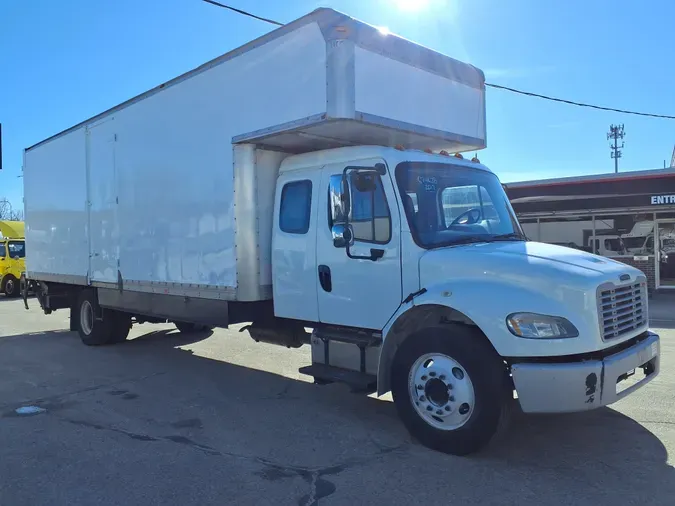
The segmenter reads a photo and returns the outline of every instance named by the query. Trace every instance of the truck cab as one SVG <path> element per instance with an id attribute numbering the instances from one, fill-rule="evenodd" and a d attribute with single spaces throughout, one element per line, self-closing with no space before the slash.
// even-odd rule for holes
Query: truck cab
<path id="1" fill-rule="evenodd" d="M 0 292 L 4 293 L 6 297 L 18 297 L 20 293 L 20 281 L 22 273 L 25 271 L 25 253 L 24 226 L 23 222 L 15 221 L 0 221 Z"/>
<path id="2" fill-rule="evenodd" d="M 658 371 L 658 337 L 648 332 L 646 278 L 640 270 L 582 251 L 527 240 L 497 176 L 477 160 L 413 150 L 375 147 L 352 147 L 289 157 L 281 165 L 276 190 L 272 262 L 274 312 L 277 318 L 312 322 L 312 365 L 303 370 L 320 381 L 344 380 L 345 370 L 370 376 L 379 395 L 391 390 L 402 418 L 411 431 L 429 446 L 454 453 L 469 452 L 493 433 L 515 391 L 524 412 L 556 412 L 581 411 L 612 403 L 654 378 Z M 644 373 L 640 381 L 626 389 L 620 384 L 637 370 Z"/>

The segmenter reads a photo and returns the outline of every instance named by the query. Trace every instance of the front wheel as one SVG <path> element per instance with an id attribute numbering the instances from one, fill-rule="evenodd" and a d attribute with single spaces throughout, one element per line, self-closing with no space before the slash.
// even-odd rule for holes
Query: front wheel
<path id="1" fill-rule="evenodd" d="M 410 433 L 424 445 L 435 450 L 456 455 L 466 455 L 477 451 L 489 442 L 497 431 L 505 402 L 506 371 L 502 360 L 481 334 L 473 329 L 457 325 L 450 325 L 446 327 L 425 329 L 409 337 L 398 350 L 394 358 L 391 381 L 393 397 L 400 417 Z"/>
<path id="2" fill-rule="evenodd" d="M 4 292 L 7 298 L 14 298 L 19 296 L 19 288 L 20 286 L 18 281 L 13 275 L 9 274 L 6 277 L 4 284 Z"/>

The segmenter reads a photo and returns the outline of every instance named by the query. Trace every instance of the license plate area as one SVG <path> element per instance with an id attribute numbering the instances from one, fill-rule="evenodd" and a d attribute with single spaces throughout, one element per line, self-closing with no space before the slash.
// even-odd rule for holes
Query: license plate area
<path id="1" fill-rule="evenodd" d="M 616 393 L 617 395 L 647 379 L 650 375 L 654 373 L 655 369 L 654 359 L 652 359 L 639 366 L 624 373 L 618 376 L 616 382 Z"/>

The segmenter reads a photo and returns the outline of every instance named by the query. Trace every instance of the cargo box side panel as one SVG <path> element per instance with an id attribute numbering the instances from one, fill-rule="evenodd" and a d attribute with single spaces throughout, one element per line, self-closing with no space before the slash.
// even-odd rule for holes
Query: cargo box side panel
<path id="1" fill-rule="evenodd" d="M 295 121 L 325 111 L 326 98 L 325 43 L 317 24 L 309 24 L 186 79 L 114 113 L 116 133 L 115 156 L 119 198 L 120 270 L 125 286 L 131 289 L 232 299 L 237 283 L 237 255 L 259 255 L 257 251 L 238 251 L 235 247 L 235 206 L 232 138 L 242 132 Z M 271 201 L 260 203 L 263 211 L 271 216 L 273 192 L 263 191 L 260 197 Z M 265 170 L 273 170 L 267 158 L 263 154 Z M 267 186 L 272 173 L 261 176 Z M 261 235 L 265 244 L 270 242 L 266 232 Z"/>
<path id="2" fill-rule="evenodd" d="M 395 128 L 409 129 L 444 137 L 456 137 L 457 141 L 463 144 L 462 149 L 479 149 L 485 146 L 486 131 L 484 86 L 463 82 L 452 78 L 453 64 L 460 66 L 465 71 L 470 67 L 447 58 L 445 67 L 441 69 L 448 75 L 444 75 L 387 57 L 357 46 L 355 50 L 355 106 L 357 113 L 366 123 L 371 121 Z M 422 68 L 424 62 L 418 62 Z"/>
<path id="3" fill-rule="evenodd" d="M 86 285 L 89 266 L 89 250 L 87 233 L 86 190 L 86 162 L 85 129 L 81 128 L 25 153 L 24 180 L 26 237 L 26 268 L 29 276 L 40 280 L 55 280 Z"/>
<path id="4" fill-rule="evenodd" d="M 258 150 L 256 162 L 258 203 L 258 233 L 259 255 L 260 285 L 272 298 L 272 231 L 274 227 L 273 219 L 274 213 L 274 200 L 276 192 L 276 184 L 281 163 L 287 155 L 283 153 L 272 151 Z"/>

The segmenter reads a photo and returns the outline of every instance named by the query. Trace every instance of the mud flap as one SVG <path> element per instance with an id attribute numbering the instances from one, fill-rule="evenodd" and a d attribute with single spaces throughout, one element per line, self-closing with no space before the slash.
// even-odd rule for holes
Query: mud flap
<path id="1" fill-rule="evenodd" d="M 24 305 L 26 310 L 30 310 L 27 302 L 28 294 L 28 286 L 29 282 L 26 278 L 25 273 L 21 273 L 20 284 L 21 294 L 23 299 Z"/>

